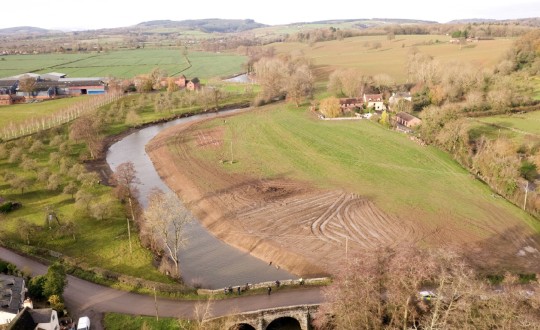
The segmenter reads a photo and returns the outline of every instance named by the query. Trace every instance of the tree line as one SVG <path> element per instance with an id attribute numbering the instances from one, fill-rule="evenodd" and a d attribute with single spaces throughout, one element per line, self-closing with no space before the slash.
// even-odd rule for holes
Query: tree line
<path id="1" fill-rule="evenodd" d="M 540 43 L 540 33 L 537 29 L 519 38 L 503 60 L 492 70 L 477 70 L 470 66 L 459 63 L 443 65 L 432 58 L 421 53 L 411 53 L 408 62 L 409 76 L 419 83 L 413 89 L 413 108 L 419 112 L 423 122 L 419 130 L 419 135 L 425 142 L 436 145 L 450 153 L 461 164 L 490 185 L 499 194 L 536 215 L 540 215 L 540 196 L 538 191 L 529 191 L 527 182 L 534 183 L 537 177 L 540 166 L 540 141 L 537 136 L 529 135 L 521 142 L 513 141 L 504 136 L 489 136 L 476 126 L 476 118 L 487 115 L 510 113 L 512 111 L 527 111 L 538 110 L 538 102 L 531 98 L 532 90 L 529 77 L 536 75 L 540 67 L 540 55 L 537 50 Z"/>
<path id="2" fill-rule="evenodd" d="M 462 255 L 451 249 L 426 251 L 406 246 L 399 246 L 395 248 L 383 248 L 353 256 L 345 262 L 330 286 L 324 289 L 326 300 L 315 317 L 315 328 L 319 330 L 398 329 L 535 329 L 540 323 L 540 286 L 535 277 L 529 279 L 507 273 L 502 276 L 489 279 L 475 271 Z"/>

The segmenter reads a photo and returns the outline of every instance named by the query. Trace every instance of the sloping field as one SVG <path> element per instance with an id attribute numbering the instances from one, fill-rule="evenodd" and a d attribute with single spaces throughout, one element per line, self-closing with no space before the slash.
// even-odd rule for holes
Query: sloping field
<path id="1" fill-rule="evenodd" d="M 519 143 L 528 142 L 536 143 L 540 142 L 540 111 L 537 111 L 520 114 L 513 114 L 493 116 L 489 117 L 473 118 L 469 119 L 474 133 L 479 134 L 481 133 L 489 137 L 494 137 L 504 136 Z"/>
<path id="2" fill-rule="evenodd" d="M 482 122 L 494 124 L 498 126 L 504 127 L 510 129 L 514 129 L 523 133 L 523 134 L 527 134 L 536 135 L 540 137 L 540 111 L 521 114 L 504 115 L 489 117 L 485 117 L 478 119 Z"/>
<path id="3" fill-rule="evenodd" d="M 294 272 L 309 273 L 309 266 L 322 267 L 330 273 L 349 252 L 410 243 L 422 246 L 459 246 L 482 266 L 503 266 L 518 267 L 536 271 L 540 270 L 540 223 L 514 206 L 493 194 L 487 187 L 473 178 L 446 155 L 434 148 L 421 146 L 399 133 L 387 130 L 371 121 L 339 122 L 320 121 L 304 110 L 278 105 L 255 110 L 249 113 L 175 129 L 161 135 L 147 148 L 159 172 L 180 195 L 204 224 L 219 237 L 264 259 L 276 262 Z M 287 257 L 280 258 L 276 250 L 288 253 Z"/>
<path id="4" fill-rule="evenodd" d="M 364 36 L 324 42 L 319 42 L 312 45 L 305 43 L 278 43 L 270 45 L 279 53 L 286 53 L 301 54 L 313 60 L 318 69 L 318 78 L 325 80 L 328 73 L 338 68 L 357 68 L 367 75 L 374 75 L 384 73 L 388 74 L 401 83 L 406 82 L 406 63 L 408 55 L 414 47 L 422 53 L 428 54 L 443 62 L 456 61 L 470 62 L 477 67 L 491 67 L 498 63 L 514 41 L 510 39 L 502 39 L 482 41 L 468 44 L 462 47 L 449 43 L 450 37 L 442 35 L 397 35 L 394 40 L 387 40 L 387 36 Z"/>
<path id="5" fill-rule="evenodd" d="M 72 77 L 104 77 L 111 76 L 123 78 L 129 78 L 139 74 L 148 73 L 153 69 L 158 67 L 164 70 L 170 75 L 184 74 L 189 78 L 196 76 L 200 78 L 208 78 L 218 76 L 225 76 L 242 72 L 242 63 L 246 60 L 243 56 L 232 54 L 221 54 L 201 52 L 189 52 L 188 57 L 192 66 L 187 62 L 181 50 L 167 49 L 140 49 L 136 50 L 125 50 L 102 53 L 80 54 L 51 54 L 6 56 L 4 61 L 0 61 L 0 78 L 28 72 L 45 73 L 53 71 L 65 73 Z"/>

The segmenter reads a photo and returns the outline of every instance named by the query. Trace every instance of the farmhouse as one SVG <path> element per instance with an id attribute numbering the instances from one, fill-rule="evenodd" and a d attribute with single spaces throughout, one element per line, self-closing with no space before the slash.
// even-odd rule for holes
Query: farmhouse
<path id="1" fill-rule="evenodd" d="M 339 101 L 341 110 L 343 111 L 348 110 L 353 110 L 356 108 L 362 108 L 363 104 L 363 103 L 362 99 L 356 98 L 340 98 Z"/>
<path id="2" fill-rule="evenodd" d="M 198 78 L 196 77 L 188 81 L 186 85 L 186 89 L 192 91 L 199 90 L 201 86 L 200 87 L 200 82 Z"/>
<path id="3" fill-rule="evenodd" d="M 385 110 L 386 108 L 384 104 L 383 94 L 364 94 L 363 99 L 364 103 L 366 103 L 366 108 L 371 108 L 375 110 Z"/>
<path id="4" fill-rule="evenodd" d="M 188 80 L 186 79 L 185 75 L 182 75 L 178 77 L 170 77 L 162 79 L 160 83 L 162 87 L 167 87 L 169 79 L 173 79 L 173 82 L 177 85 L 179 89 L 181 89 L 185 88 Z"/>
<path id="5" fill-rule="evenodd" d="M 400 113 L 396 114 L 395 119 L 397 123 L 407 127 L 410 128 L 417 126 L 417 125 L 421 124 L 422 121 L 418 118 L 410 114 L 403 112 L 398 112 Z"/>
<path id="6" fill-rule="evenodd" d="M 0 326 L 3 325 L 8 324 L 15 318 L 22 306 L 25 299 L 25 280 L 21 277 L 0 274 Z"/>

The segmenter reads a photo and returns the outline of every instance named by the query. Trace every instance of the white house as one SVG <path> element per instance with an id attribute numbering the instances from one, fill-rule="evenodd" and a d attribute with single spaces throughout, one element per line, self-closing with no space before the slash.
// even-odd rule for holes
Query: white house
<path id="1" fill-rule="evenodd" d="M 390 106 L 398 102 L 398 101 L 403 99 L 408 101 L 411 102 L 412 102 L 412 96 L 410 92 L 393 92 L 389 99 L 389 102 Z"/>
<path id="2" fill-rule="evenodd" d="M 375 110 L 386 110 L 386 106 L 384 104 L 383 94 L 364 94 L 363 99 L 365 104 L 366 102 L 366 108 L 371 108 Z"/>

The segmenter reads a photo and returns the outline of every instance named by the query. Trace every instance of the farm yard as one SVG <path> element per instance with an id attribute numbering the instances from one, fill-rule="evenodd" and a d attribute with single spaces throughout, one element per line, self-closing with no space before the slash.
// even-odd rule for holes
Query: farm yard
<path id="1" fill-rule="evenodd" d="M 242 65 L 245 60 L 243 56 L 227 53 L 188 52 L 189 63 L 179 49 L 140 49 L 136 50 L 126 50 L 98 53 L 74 54 L 49 54 L 27 55 L 15 55 L 5 56 L 3 61 L 0 61 L 0 77 L 6 77 L 27 72 L 44 73 L 53 71 L 65 73 L 70 77 L 105 77 L 112 76 L 120 78 L 130 78 L 139 74 L 147 73 L 158 66 L 172 76 L 182 74 L 189 77 L 194 76 L 204 79 L 219 76 L 226 76 L 242 72 Z"/>
<path id="2" fill-rule="evenodd" d="M 382 246 L 397 246 L 411 243 L 421 246 L 459 246 L 482 267 L 506 267 L 538 271 L 538 259 L 540 225 L 530 216 L 490 191 L 488 187 L 475 179 L 444 153 L 432 147 L 424 147 L 402 135 L 367 120 L 356 122 L 321 122 L 305 110 L 281 105 L 272 105 L 241 115 L 173 129 L 161 134 L 147 148 L 160 174 L 173 189 L 177 191 L 196 216 L 219 238 L 299 274 L 332 273 L 347 254 Z"/>
<path id="3" fill-rule="evenodd" d="M 364 36 L 324 42 L 318 42 L 312 45 L 305 43 L 294 42 L 286 43 L 276 43 L 269 45 L 275 48 L 278 53 L 301 54 L 313 60 L 314 65 L 318 68 L 317 74 L 318 80 L 326 80 L 328 74 L 337 68 L 357 68 L 367 75 L 387 74 L 394 78 L 398 83 L 403 83 L 407 80 L 406 64 L 408 56 L 413 49 L 432 56 L 444 63 L 455 61 L 467 62 L 477 67 L 490 67 L 496 65 L 513 43 L 513 39 L 505 39 L 487 40 L 461 46 L 449 43 L 450 37 L 442 35 L 397 35 L 394 40 L 387 40 L 386 36 Z"/>

